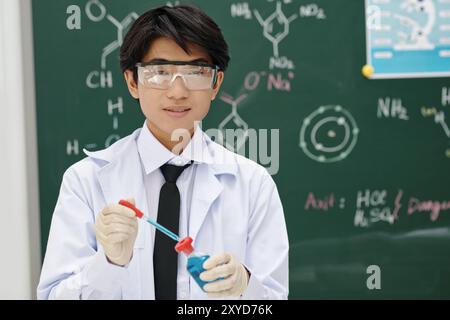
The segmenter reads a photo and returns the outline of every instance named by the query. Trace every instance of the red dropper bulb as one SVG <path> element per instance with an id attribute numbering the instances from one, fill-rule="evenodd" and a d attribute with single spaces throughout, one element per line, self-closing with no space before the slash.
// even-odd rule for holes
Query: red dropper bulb
<path id="1" fill-rule="evenodd" d="M 133 210 L 138 218 L 142 218 L 144 215 L 141 211 L 132 204 L 129 202 L 125 200 L 120 200 L 119 203 L 120 204 Z"/>

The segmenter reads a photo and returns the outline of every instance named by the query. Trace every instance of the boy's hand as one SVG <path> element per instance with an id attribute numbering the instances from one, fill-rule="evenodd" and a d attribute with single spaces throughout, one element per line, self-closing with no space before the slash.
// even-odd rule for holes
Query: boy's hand
<path id="1" fill-rule="evenodd" d="M 224 278 L 223 280 L 219 280 L 209 283 L 204 286 L 204 290 L 208 293 L 208 296 L 213 297 L 239 296 L 243 294 L 247 287 L 249 279 L 249 274 L 246 268 L 229 253 L 222 253 L 209 258 L 209 259 L 204 262 L 203 268 L 207 270 L 200 274 L 200 279 L 204 281 L 212 281 L 220 278 Z"/>
<path id="2" fill-rule="evenodd" d="M 137 235 L 138 227 L 137 219 L 134 211 L 124 206 L 117 204 L 112 204 L 107 206 L 99 213 L 94 227 L 96 236 L 103 247 L 107 259 L 114 264 L 121 266 L 128 264 L 131 259 L 133 252 L 134 243 Z M 134 198 L 126 200 L 134 205 L 135 203 Z"/>

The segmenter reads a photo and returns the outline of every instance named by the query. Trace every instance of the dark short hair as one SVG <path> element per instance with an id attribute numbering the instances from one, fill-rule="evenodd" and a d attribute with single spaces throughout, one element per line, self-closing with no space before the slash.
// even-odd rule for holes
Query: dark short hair
<path id="1" fill-rule="evenodd" d="M 228 65 L 230 59 L 228 51 L 228 46 L 224 39 L 220 28 L 211 18 L 199 9 L 193 6 L 187 5 L 179 5 L 174 7 L 164 6 L 158 7 L 150 10 L 141 15 L 134 23 L 125 37 L 120 50 L 120 65 L 122 72 L 133 69 L 135 82 L 137 79 L 137 72 L 135 67 L 136 63 L 140 62 L 148 51 L 153 40 L 159 37 L 166 37 L 175 41 L 186 53 L 190 54 L 188 44 L 193 43 L 204 49 L 211 59 L 213 63 L 218 66 L 220 70 L 225 71 Z"/>

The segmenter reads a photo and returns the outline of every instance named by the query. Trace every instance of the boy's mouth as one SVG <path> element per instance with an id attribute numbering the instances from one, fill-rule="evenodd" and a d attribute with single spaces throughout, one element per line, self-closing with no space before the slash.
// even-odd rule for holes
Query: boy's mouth
<path id="1" fill-rule="evenodd" d="M 167 111 L 177 112 L 181 112 L 190 110 L 192 108 L 181 106 L 179 107 L 168 107 L 163 109 Z"/>
<path id="2" fill-rule="evenodd" d="M 181 117 L 188 113 L 191 109 L 192 108 L 186 107 L 181 106 L 179 107 L 169 107 L 162 109 L 165 111 L 170 115 L 176 117 Z"/>

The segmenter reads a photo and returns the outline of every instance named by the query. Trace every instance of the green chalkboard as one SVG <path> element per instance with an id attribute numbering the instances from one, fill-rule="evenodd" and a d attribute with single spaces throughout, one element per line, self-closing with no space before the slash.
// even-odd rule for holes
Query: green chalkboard
<path id="1" fill-rule="evenodd" d="M 450 298 L 450 119 L 450 78 L 367 79 L 360 72 L 366 62 L 365 4 L 363 0 L 269 1 L 190 1 L 203 9 L 219 24 L 230 47 L 231 60 L 219 98 L 214 103 L 202 129 L 262 129 L 255 138 L 279 141 L 279 145 L 271 144 L 267 153 L 251 154 L 247 145 L 252 136 L 237 141 L 240 152 L 264 165 L 276 181 L 285 211 L 290 243 L 290 299 L 317 298 Z M 119 68 L 118 54 L 121 38 L 137 15 L 166 1 L 33 0 L 33 18 L 38 130 L 40 203 L 43 252 L 46 245 L 51 218 L 64 170 L 83 157 L 82 149 L 97 150 L 130 133 L 145 121 L 138 105 L 129 95 Z M 78 10 L 80 14 L 80 29 L 72 29 L 73 22 L 67 19 Z M 449 63 L 442 67 L 450 71 Z"/>

